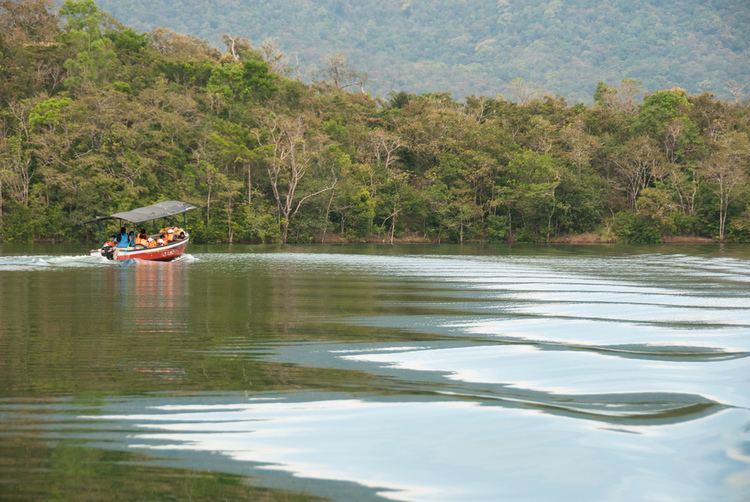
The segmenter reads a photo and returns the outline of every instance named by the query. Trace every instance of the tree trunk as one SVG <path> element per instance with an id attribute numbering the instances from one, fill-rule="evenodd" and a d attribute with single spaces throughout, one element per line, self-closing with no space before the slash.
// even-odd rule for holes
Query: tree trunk
<path id="1" fill-rule="evenodd" d="M 208 183 L 207 201 L 206 208 L 206 229 L 208 232 L 208 228 L 210 224 L 210 213 L 211 191 L 211 183 Z"/>
<path id="2" fill-rule="evenodd" d="M 282 244 L 286 245 L 287 244 L 289 223 L 288 219 L 284 218 L 282 221 Z"/>
<path id="3" fill-rule="evenodd" d="M 228 235 L 228 244 L 232 244 L 233 242 L 233 235 L 232 214 L 233 210 L 231 202 L 228 203 L 227 212 Z"/>
<path id="4" fill-rule="evenodd" d="M 391 225 L 390 230 L 389 241 L 391 245 L 393 244 L 395 231 L 395 226 L 396 222 L 397 214 L 396 208 L 394 206 L 394 211 L 392 215 Z"/>
<path id="5" fill-rule="evenodd" d="M 253 173 L 252 169 L 248 163 L 247 170 L 247 204 L 248 206 L 252 205 L 253 201 L 253 176 L 252 178 Z"/>
<path id="6" fill-rule="evenodd" d="M 325 214 L 324 225 L 322 234 L 321 239 L 321 244 L 324 244 L 330 215 L 330 210 L 335 193 L 335 190 L 333 190 L 329 199 Z"/>
<path id="7" fill-rule="evenodd" d="M 551 235 L 552 220 L 556 211 L 556 200 L 555 191 L 553 188 L 552 197 L 553 205 L 548 215 L 548 221 L 546 237 L 546 243 L 549 244 Z"/>
<path id="8" fill-rule="evenodd" d="M 725 224 L 728 206 L 727 199 L 725 193 L 723 184 L 720 184 L 720 210 L 719 233 L 719 239 L 722 243 L 725 239 Z"/>
<path id="9" fill-rule="evenodd" d="M 510 209 L 509 207 L 507 212 L 508 216 L 508 232 L 507 243 L 511 245 L 513 237 L 512 230 L 512 214 Z"/>

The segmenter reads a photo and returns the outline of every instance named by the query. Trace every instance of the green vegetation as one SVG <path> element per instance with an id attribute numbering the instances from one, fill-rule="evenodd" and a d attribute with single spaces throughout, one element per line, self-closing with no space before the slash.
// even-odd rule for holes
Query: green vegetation
<path id="1" fill-rule="evenodd" d="M 514 102 L 498 97 L 470 97 L 458 103 L 447 94 L 394 93 L 385 101 L 359 91 L 362 76 L 338 56 L 330 59 L 320 81 L 310 86 L 284 75 L 283 56 L 267 47 L 257 49 L 240 37 L 226 36 L 224 54 L 206 42 L 162 28 L 143 35 L 123 26 L 98 9 L 92 0 L 65 1 L 58 17 L 44 0 L 0 1 L 0 7 L 0 238 L 4 241 L 93 239 L 95 228 L 71 226 L 94 215 L 170 199 L 187 200 L 203 208 L 189 222 L 194 237 L 200 241 L 305 242 L 343 238 L 351 240 L 510 241 L 548 242 L 565 235 L 594 232 L 632 243 L 655 242 L 674 234 L 740 240 L 750 239 L 750 104 L 718 100 L 710 94 L 690 95 L 678 88 L 653 92 L 639 102 L 639 83 L 628 79 L 615 87 L 599 83 L 591 106 L 569 105 L 558 97 L 531 98 Z"/>
<path id="2" fill-rule="evenodd" d="M 681 86 L 693 93 L 709 91 L 727 99 L 735 92 L 750 91 L 750 11 L 747 0 L 682 0 L 674 3 L 657 0 L 600 1 L 590 0 L 387 0 L 369 1 L 343 0 L 180 0 L 100 0 L 101 7 L 137 29 L 148 30 L 161 26 L 206 39 L 218 47 L 223 33 L 239 34 L 257 43 L 272 39 L 288 55 L 305 79 L 316 79 L 327 55 L 340 52 L 346 54 L 353 66 L 370 74 L 366 88 L 376 95 L 385 96 L 392 90 L 418 93 L 448 91 L 455 97 L 512 93 L 519 97 L 544 90 L 572 101 L 590 102 L 597 81 L 618 82 L 625 78 L 642 80 L 647 91 Z"/>

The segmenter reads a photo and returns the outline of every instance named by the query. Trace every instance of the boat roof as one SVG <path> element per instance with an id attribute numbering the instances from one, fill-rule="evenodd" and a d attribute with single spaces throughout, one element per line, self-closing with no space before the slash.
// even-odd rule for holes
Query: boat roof
<path id="1" fill-rule="evenodd" d="M 109 216 L 112 218 L 117 218 L 135 223 L 139 223 L 184 213 L 191 210 L 196 209 L 196 206 L 180 201 L 167 201 L 135 209 L 128 211 L 115 213 Z"/>

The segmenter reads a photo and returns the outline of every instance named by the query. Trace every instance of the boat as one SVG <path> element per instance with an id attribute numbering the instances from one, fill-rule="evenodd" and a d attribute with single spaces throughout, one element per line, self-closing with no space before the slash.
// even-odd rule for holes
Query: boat
<path id="1" fill-rule="evenodd" d="M 160 246 L 150 248 L 142 245 L 124 248 L 119 248 L 112 246 L 105 246 L 91 251 L 91 256 L 102 256 L 110 260 L 123 261 L 133 259 L 155 261 L 171 261 L 183 255 L 187 247 L 190 237 L 187 231 L 182 228 L 180 233 L 184 233 L 184 238 L 176 238 L 172 241 Z M 86 223 L 99 222 L 112 219 L 129 222 L 136 224 L 183 214 L 183 228 L 184 226 L 184 213 L 197 208 L 193 205 L 179 201 L 166 201 L 151 205 L 96 218 Z M 158 234 L 149 236 L 155 239 L 158 238 Z"/>

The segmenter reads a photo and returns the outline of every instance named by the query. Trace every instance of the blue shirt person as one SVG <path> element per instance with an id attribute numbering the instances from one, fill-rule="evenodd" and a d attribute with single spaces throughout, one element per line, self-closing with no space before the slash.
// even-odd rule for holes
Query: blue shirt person
<path id="1" fill-rule="evenodd" d="M 117 242 L 117 248 L 125 248 L 129 247 L 129 238 L 125 227 L 121 227 Z"/>

